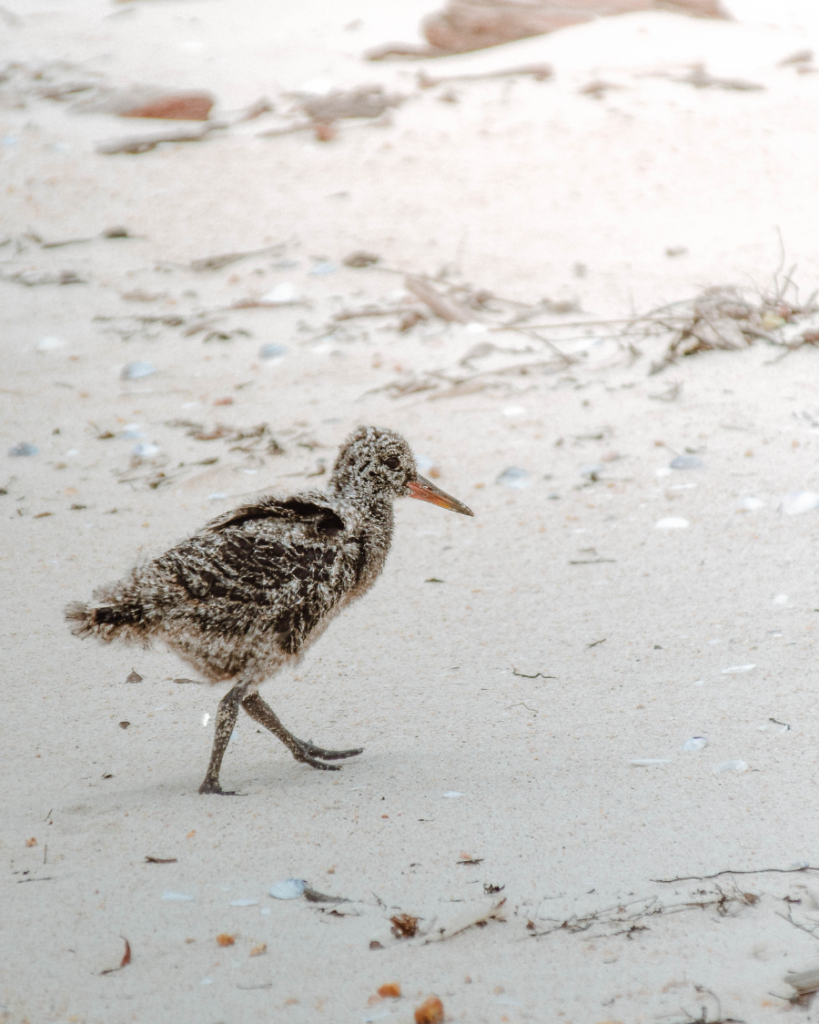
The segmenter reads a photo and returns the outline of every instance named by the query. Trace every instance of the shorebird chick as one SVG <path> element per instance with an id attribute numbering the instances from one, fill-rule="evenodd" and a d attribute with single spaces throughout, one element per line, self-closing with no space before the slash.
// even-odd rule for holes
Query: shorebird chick
<path id="1" fill-rule="evenodd" d="M 344 608 L 371 588 L 381 571 L 391 544 L 394 524 L 393 499 L 408 495 L 472 517 L 470 509 L 419 475 L 409 444 L 397 432 L 364 426 L 348 437 L 338 453 L 326 493 L 313 491 L 286 498 L 267 496 L 217 517 L 202 530 L 144 566 L 137 566 L 125 580 L 95 592 L 93 605 L 74 603 L 65 610 L 74 635 L 110 642 L 116 639 L 147 645 L 153 637 L 163 641 L 211 682 L 230 680 L 234 684 L 219 704 L 210 762 L 199 792 L 223 794 L 218 778 L 222 761 L 240 708 L 278 737 L 298 760 L 318 769 L 339 770 L 327 762 L 359 755 L 363 749 L 326 750 L 293 735 L 258 694 L 259 685 L 286 663 L 296 661 Z"/>

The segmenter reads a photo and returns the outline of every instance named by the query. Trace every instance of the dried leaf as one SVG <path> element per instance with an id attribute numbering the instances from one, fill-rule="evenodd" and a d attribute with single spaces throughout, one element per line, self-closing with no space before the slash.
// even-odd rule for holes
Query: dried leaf
<path id="1" fill-rule="evenodd" d="M 415 936 L 417 932 L 419 919 L 408 914 L 399 914 L 394 916 L 390 919 L 392 926 L 391 931 L 396 938 L 411 938 Z"/>

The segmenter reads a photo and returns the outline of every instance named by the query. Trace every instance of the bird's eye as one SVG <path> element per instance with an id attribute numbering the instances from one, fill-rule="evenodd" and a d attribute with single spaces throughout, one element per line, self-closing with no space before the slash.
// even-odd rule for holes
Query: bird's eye
<path id="1" fill-rule="evenodd" d="M 390 457 L 385 460 L 385 464 L 389 469 L 394 470 L 398 468 L 400 463 L 398 457 Z"/>

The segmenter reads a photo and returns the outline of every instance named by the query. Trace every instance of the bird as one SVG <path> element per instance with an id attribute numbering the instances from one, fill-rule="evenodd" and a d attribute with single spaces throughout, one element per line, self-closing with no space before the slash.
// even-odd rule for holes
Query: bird
<path id="1" fill-rule="evenodd" d="M 221 766 L 240 708 L 279 739 L 298 761 L 317 769 L 337 770 L 342 766 L 329 763 L 359 755 L 364 748 L 329 750 L 300 739 L 287 729 L 258 692 L 261 684 L 283 666 L 298 661 L 338 614 L 372 587 L 384 567 L 394 532 L 393 500 L 406 495 L 472 517 L 473 511 L 420 474 L 410 444 L 394 430 L 364 425 L 351 433 L 341 445 L 325 491 L 309 491 L 286 497 L 267 495 L 227 511 L 155 559 L 132 569 L 125 579 L 94 591 L 92 603 L 73 602 L 64 611 L 74 636 L 93 637 L 102 642 L 124 641 L 148 646 L 153 639 L 160 640 L 213 684 L 228 681 L 233 684 L 218 705 L 210 760 L 199 794 L 236 795 L 220 785 Z"/>

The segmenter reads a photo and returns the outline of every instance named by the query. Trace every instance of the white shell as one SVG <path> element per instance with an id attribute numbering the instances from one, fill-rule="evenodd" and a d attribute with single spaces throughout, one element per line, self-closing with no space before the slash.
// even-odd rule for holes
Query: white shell
<path id="1" fill-rule="evenodd" d="M 165 891 L 162 895 L 162 900 L 177 901 L 187 901 L 194 900 L 195 896 L 171 891 Z"/>
<path id="2" fill-rule="evenodd" d="M 655 524 L 655 528 L 660 529 L 683 529 L 689 527 L 690 524 L 688 520 L 681 517 L 667 517 L 660 520 Z"/>
<path id="3" fill-rule="evenodd" d="M 743 772 L 749 769 L 748 763 L 740 759 L 736 759 L 723 762 L 714 767 L 714 773 L 718 774 L 729 771 Z"/>
<path id="4" fill-rule="evenodd" d="M 801 514 L 819 507 L 819 494 L 811 491 L 798 491 L 788 493 L 779 503 L 778 510 L 787 515 L 796 515 Z"/>
<path id="5" fill-rule="evenodd" d="M 737 674 L 747 672 L 753 670 L 756 666 L 755 662 L 752 664 L 747 664 L 743 665 L 731 666 L 721 670 L 721 674 Z"/>
<path id="6" fill-rule="evenodd" d="M 281 282 L 275 285 L 273 289 L 265 294 L 262 298 L 262 302 L 273 304 L 287 304 L 296 301 L 298 297 L 298 293 L 294 284 L 290 282 Z"/>
<path id="7" fill-rule="evenodd" d="M 751 496 L 747 496 L 740 499 L 737 504 L 737 509 L 741 511 L 755 511 L 765 507 L 765 502 L 760 499 Z"/>
<path id="8" fill-rule="evenodd" d="M 298 898 L 302 896 L 306 887 L 306 882 L 301 879 L 291 878 L 286 880 L 275 883 L 271 888 L 269 892 L 272 897 L 283 900 Z"/>
<path id="9" fill-rule="evenodd" d="M 682 748 L 685 752 L 692 752 L 700 750 L 706 747 L 708 744 L 707 738 L 700 736 L 695 736 L 685 741 Z"/>
<path id="10" fill-rule="evenodd" d="M 649 758 L 640 758 L 636 759 L 631 759 L 629 763 L 633 766 L 638 767 L 646 767 L 669 763 L 671 763 L 671 759 Z"/>

